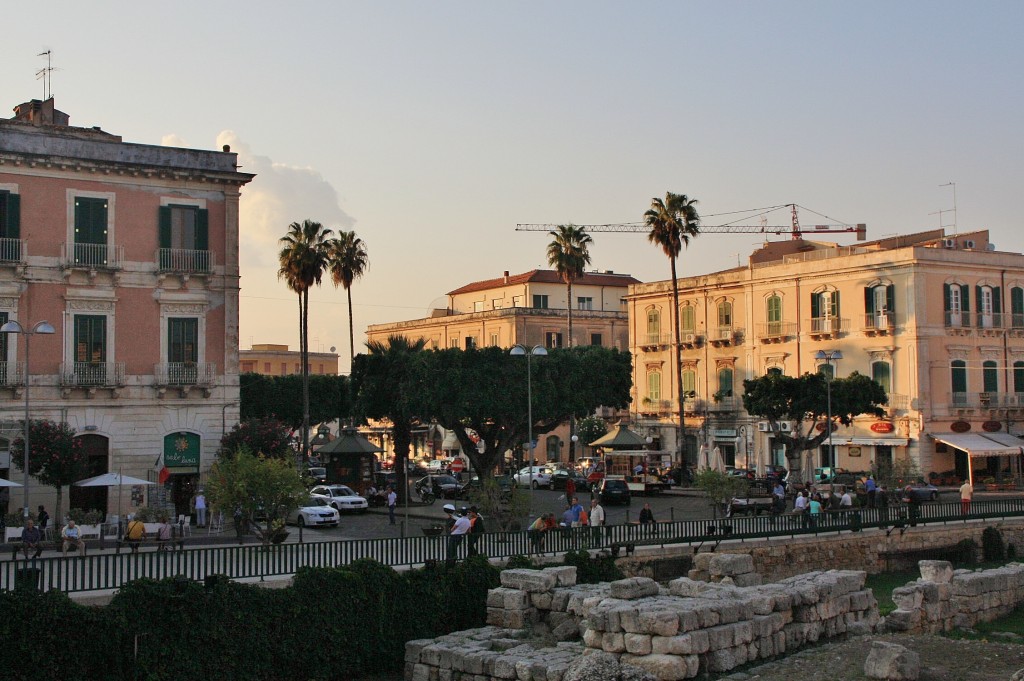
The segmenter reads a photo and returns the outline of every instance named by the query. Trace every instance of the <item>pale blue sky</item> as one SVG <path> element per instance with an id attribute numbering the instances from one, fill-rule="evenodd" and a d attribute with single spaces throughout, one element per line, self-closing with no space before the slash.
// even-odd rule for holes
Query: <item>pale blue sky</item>
<path id="1" fill-rule="evenodd" d="M 598 223 L 639 220 L 651 197 L 669 190 L 696 196 L 705 215 L 795 201 L 846 223 L 867 222 L 870 238 L 937 227 L 936 210 L 953 208 L 949 180 L 957 183 L 959 231 L 989 228 L 999 249 L 1024 251 L 1020 208 L 1024 69 L 1024 2 L 303 2 L 56 3 L 6 5 L 0 86 L 7 108 L 42 94 L 39 51 L 54 51 L 53 93 L 74 125 L 98 125 L 133 142 L 218 148 L 218 137 L 242 153 L 244 169 L 261 174 L 244 193 L 241 342 L 297 343 L 294 297 L 276 279 L 276 241 L 291 221 L 307 218 L 354 228 L 369 246 L 372 269 L 355 287 L 357 345 L 365 325 L 422 316 L 432 301 L 466 282 L 544 266 L 546 235 L 514 232 L 516 222 Z M 593 267 L 631 273 L 644 281 L 668 278 L 668 261 L 641 235 L 595 234 Z M 729 267 L 755 247 L 757 236 L 704 235 L 696 240 L 680 262 L 682 275 Z M 313 344 L 348 355 L 344 296 L 328 286 L 313 293 Z M 804 225 L 821 221 L 805 213 Z"/>

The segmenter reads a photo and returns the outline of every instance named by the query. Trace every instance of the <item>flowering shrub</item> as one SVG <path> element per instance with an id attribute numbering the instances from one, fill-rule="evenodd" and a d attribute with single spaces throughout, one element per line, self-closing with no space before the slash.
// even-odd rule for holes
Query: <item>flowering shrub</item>
<path id="1" fill-rule="evenodd" d="M 30 422 L 29 473 L 45 485 L 53 487 L 57 490 L 57 502 L 54 517 L 60 519 L 62 507 L 62 488 L 89 476 L 88 459 L 81 440 L 75 437 L 74 431 L 67 422 L 58 423 L 47 420 L 38 420 Z M 11 445 L 11 458 L 17 468 L 23 471 L 24 449 L 24 437 L 17 437 Z"/>
<path id="2" fill-rule="evenodd" d="M 285 459 L 292 456 L 293 452 L 289 444 L 290 429 L 280 420 L 272 416 L 247 419 L 237 424 L 221 439 L 221 452 L 225 454 L 232 454 L 242 448 L 254 454 L 263 454 L 268 457 Z"/>

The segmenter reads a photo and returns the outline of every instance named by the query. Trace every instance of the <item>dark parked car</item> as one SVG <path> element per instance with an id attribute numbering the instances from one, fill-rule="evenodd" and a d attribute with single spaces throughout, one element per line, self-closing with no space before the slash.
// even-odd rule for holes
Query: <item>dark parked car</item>
<path id="1" fill-rule="evenodd" d="M 622 503 L 629 506 L 631 500 L 629 488 L 624 480 L 604 478 L 600 481 L 595 489 L 597 497 L 602 504 Z"/>
<path id="2" fill-rule="evenodd" d="M 455 499 L 459 497 L 463 486 L 452 475 L 434 475 L 421 478 L 414 484 L 417 489 L 425 487 L 429 484 L 435 497 L 442 498 Z"/>
<path id="3" fill-rule="evenodd" d="M 906 486 L 900 491 L 900 499 L 909 498 L 916 502 L 933 501 L 937 501 L 939 496 L 939 490 L 933 485 L 922 482 L 917 482 Z"/>
<path id="4" fill-rule="evenodd" d="M 511 498 L 515 486 L 510 475 L 500 475 L 493 478 L 494 482 L 499 486 L 501 500 L 505 501 Z M 480 492 L 482 484 L 480 478 L 475 477 L 462 486 L 458 494 L 458 499 L 468 499 L 475 493 Z"/>
<path id="5" fill-rule="evenodd" d="M 572 471 L 565 469 L 558 469 L 552 475 L 550 485 L 550 489 L 554 490 L 565 489 L 569 479 L 573 480 L 577 492 L 586 492 L 590 490 L 590 484 L 586 477 L 576 471 Z"/>

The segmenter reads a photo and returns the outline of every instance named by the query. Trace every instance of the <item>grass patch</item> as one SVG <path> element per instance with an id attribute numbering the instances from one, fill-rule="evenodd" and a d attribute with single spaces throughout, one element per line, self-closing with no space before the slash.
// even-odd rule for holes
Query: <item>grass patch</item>
<path id="1" fill-rule="evenodd" d="M 866 579 L 865 587 L 872 590 L 878 603 L 880 614 L 884 616 L 894 611 L 896 607 L 892 599 L 893 590 L 915 580 L 920 577 L 920 573 L 916 571 L 911 572 L 900 572 L 869 574 Z"/>
<path id="2" fill-rule="evenodd" d="M 997 637 L 1000 642 L 1009 643 L 1024 643 L 1024 607 L 1019 607 L 1005 617 L 989 622 L 978 622 L 972 631 L 954 630 L 945 634 L 948 638 L 972 640 L 991 640 L 996 633 L 1010 633 L 1022 637 L 1022 640 L 1015 640 L 1011 637 L 1007 638 Z"/>

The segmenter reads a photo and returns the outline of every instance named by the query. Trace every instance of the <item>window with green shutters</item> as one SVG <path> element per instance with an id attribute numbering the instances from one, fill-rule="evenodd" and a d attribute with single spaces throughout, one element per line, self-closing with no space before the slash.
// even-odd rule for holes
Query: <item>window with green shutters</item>
<path id="1" fill-rule="evenodd" d="M 187 385 L 196 383 L 198 375 L 198 318 L 168 318 L 168 333 L 168 375 L 172 384 Z"/>
<path id="2" fill-rule="evenodd" d="M 872 373 L 872 379 L 878 383 L 885 391 L 888 395 L 891 389 L 891 368 L 888 362 L 879 361 L 872 363 L 871 367 Z"/>
<path id="3" fill-rule="evenodd" d="M 954 404 L 966 404 L 967 390 L 967 379 L 966 362 L 962 360 L 955 360 L 951 362 L 951 380 L 952 400 Z"/>
<path id="4" fill-rule="evenodd" d="M 766 311 L 769 335 L 777 335 L 781 334 L 782 313 L 782 301 L 780 296 L 772 295 L 766 300 Z"/>
<path id="5" fill-rule="evenodd" d="M 829 381 L 833 380 L 835 375 L 834 366 L 830 363 L 824 362 L 819 364 L 817 368 L 818 372 Z"/>
<path id="6" fill-rule="evenodd" d="M 82 197 L 75 197 L 74 247 L 73 259 L 75 264 L 94 266 L 104 266 L 108 263 L 107 242 L 108 212 L 108 204 L 107 199 Z"/>
<path id="7" fill-rule="evenodd" d="M 684 398 L 694 397 L 696 394 L 696 373 L 692 370 L 684 370 L 682 373 L 682 390 Z"/>
<path id="8" fill-rule="evenodd" d="M 1014 391 L 1017 395 L 1017 403 L 1020 404 L 1021 396 L 1024 391 L 1024 361 L 1015 361 L 1013 365 L 1013 387 Z"/>
<path id="9" fill-rule="evenodd" d="M 647 343 L 658 343 L 660 339 L 660 312 L 655 309 L 647 310 L 646 318 L 647 338 Z"/>
<path id="10" fill-rule="evenodd" d="M 827 291 L 812 292 L 811 299 L 812 331 L 823 332 L 832 332 L 838 330 L 837 326 L 840 310 L 840 298 L 839 291 Z"/>
<path id="11" fill-rule="evenodd" d="M 983 392 L 989 394 L 993 394 L 998 392 L 998 373 L 997 362 L 990 360 L 985 360 L 982 365 L 983 373 Z"/>
<path id="12" fill-rule="evenodd" d="M 74 334 L 73 356 L 74 360 L 74 371 L 78 385 L 103 385 L 106 377 L 106 327 L 107 317 L 100 315 L 75 315 L 73 324 Z"/>
<path id="13" fill-rule="evenodd" d="M 1024 288 L 1018 287 L 1014 287 L 1010 289 L 1011 307 L 1011 324 L 1013 328 L 1024 328 Z"/>
<path id="14" fill-rule="evenodd" d="M 728 398 L 733 396 L 733 368 L 724 367 L 719 370 L 718 375 L 719 389 L 715 396 L 719 398 Z"/>
<path id="15" fill-rule="evenodd" d="M 0 191 L 0 261 L 7 262 L 21 262 L 20 236 L 20 196 L 8 191 Z"/>
<path id="16" fill-rule="evenodd" d="M 956 327 L 969 326 L 969 315 L 970 311 L 969 296 L 969 289 L 967 285 L 955 284 L 944 284 L 943 289 L 945 320 L 945 325 L 949 327 Z"/>
<path id="17" fill-rule="evenodd" d="M 160 206 L 159 216 L 160 268 L 165 271 L 206 272 L 211 271 L 212 265 L 209 252 L 208 211 L 194 206 L 176 205 Z"/>
<path id="18" fill-rule="evenodd" d="M 718 316 L 718 324 L 720 328 L 731 328 L 732 324 L 732 303 L 727 301 L 719 303 L 717 308 Z"/>
<path id="19" fill-rule="evenodd" d="M 694 333 L 696 327 L 695 320 L 695 311 L 693 305 L 682 305 L 680 311 L 680 317 L 681 333 Z"/>
<path id="20" fill-rule="evenodd" d="M 647 397 L 650 403 L 654 403 L 661 400 L 661 373 L 657 372 L 648 373 L 647 380 Z"/>
<path id="21" fill-rule="evenodd" d="M 10 334 L 2 333 L 0 336 L 0 384 L 7 385 L 10 379 L 15 377 L 14 371 L 9 371 L 8 352 L 8 338 Z M 9 316 L 7 312 L 0 312 L 0 327 L 9 321 Z"/>

